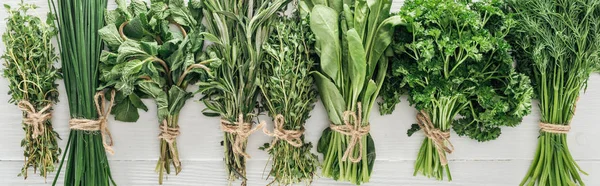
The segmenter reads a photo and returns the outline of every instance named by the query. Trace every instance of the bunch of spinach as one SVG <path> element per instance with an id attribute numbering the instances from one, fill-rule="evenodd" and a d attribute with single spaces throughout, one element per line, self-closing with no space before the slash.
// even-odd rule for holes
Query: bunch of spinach
<path id="1" fill-rule="evenodd" d="M 399 16 L 390 16 L 391 0 L 362 0 L 326 1 L 306 0 L 300 2 L 300 7 L 309 13 L 310 19 L 310 27 L 316 38 L 316 49 L 320 59 L 320 69 L 312 73 L 314 77 L 323 103 L 333 126 L 352 125 L 361 128 L 369 127 L 369 114 L 383 83 L 388 64 L 387 58 L 383 56 L 392 40 L 393 28 L 403 22 Z M 375 149 L 373 140 L 368 133 L 360 137 L 358 142 L 354 145 L 350 140 L 357 140 L 356 136 L 345 135 L 328 127 L 323 133 L 318 145 L 318 151 L 324 154 L 323 171 L 323 176 L 358 184 L 369 181 L 375 158 Z M 350 153 L 350 157 L 362 157 L 357 161 L 351 161 L 341 158 L 346 150 L 354 148 Z M 345 117 L 349 114 L 358 117 L 354 118 Z"/>
<path id="2" fill-rule="evenodd" d="M 213 70 L 214 76 L 210 81 L 198 83 L 200 93 L 204 94 L 202 100 L 207 108 L 203 111 L 204 115 L 221 117 L 221 124 L 239 128 L 248 126 L 256 116 L 257 97 L 260 93 L 258 85 L 260 81 L 260 66 L 265 61 L 266 51 L 262 48 L 271 34 L 272 24 L 280 11 L 288 4 L 289 0 L 256 0 L 250 1 L 228 0 L 204 0 L 205 10 L 204 14 L 207 21 L 207 33 L 203 33 L 213 44 L 206 49 L 208 54 L 222 60 L 222 64 Z M 242 185 L 246 185 L 246 177 L 245 162 L 247 158 L 243 152 L 239 152 L 240 147 L 245 152 L 246 140 L 247 134 L 240 136 L 231 132 L 225 132 L 222 144 L 225 151 L 224 159 L 229 180 L 242 179 Z"/>
<path id="3" fill-rule="evenodd" d="M 424 114 L 430 117 L 434 128 L 443 132 L 449 131 L 451 126 L 460 136 L 465 135 L 482 142 L 495 139 L 501 134 L 500 126 L 517 126 L 524 116 L 530 113 L 533 91 L 528 77 L 515 71 L 509 51 L 511 47 L 504 38 L 516 22 L 507 15 L 499 8 L 505 4 L 500 0 L 487 0 L 478 2 L 438 0 L 407 0 L 401 10 L 400 15 L 407 22 L 407 26 L 397 29 L 393 46 L 395 55 L 390 58 L 391 62 L 389 73 L 382 97 L 384 101 L 380 106 L 381 113 L 391 113 L 402 91 L 408 91 L 409 102 Z M 427 176 L 442 180 L 446 171 L 449 180 L 453 179 L 445 162 L 445 154 L 452 151 L 438 151 L 438 147 L 431 138 L 425 138 L 415 165 L 415 175 L 419 172 Z M 409 136 L 420 128 L 416 124 L 409 131 Z"/>
<path id="4" fill-rule="evenodd" d="M 311 56 L 311 48 L 314 44 L 314 37 L 309 30 L 307 17 L 296 15 L 291 18 L 280 18 L 274 26 L 274 31 L 262 48 L 266 51 L 265 61 L 262 65 L 261 82 L 260 86 L 263 97 L 262 102 L 266 107 L 270 116 L 274 119 L 276 132 L 285 130 L 293 131 L 292 133 L 301 134 L 304 130 L 304 126 L 314 106 L 317 94 L 313 84 L 314 80 L 310 74 L 314 63 Z M 303 142 L 303 135 L 295 139 L 288 139 L 292 143 L 278 137 L 287 138 L 290 133 L 284 135 L 285 131 L 275 137 L 274 142 L 266 145 L 260 149 L 267 149 L 271 157 L 272 165 L 270 174 L 278 184 L 287 185 L 303 182 L 311 183 L 319 164 L 317 156 L 311 152 L 312 144 Z"/>
<path id="5" fill-rule="evenodd" d="M 9 92 L 11 96 L 10 103 L 19 105 L 32 106 L 31 110 L 23 112 L 23 118 L 22 126 L 25 132 L 25 138 L 21 141 L 21 145 L 24 149 L 25 162 L 19 175 L 27 178 L 29 168 L 33 167 L 34 171 L 39 170 L 39 174 L 45 179 L 49 173 L 55 170 L 54 164 L 58 162 L 58 157 L 61 151 L 57 143 L 59 136 L 53 129 L 50 119 L 51 105 L 58 101 L 58 93 L 56 80 L 62 76 L 54 65 L 57 61 L 58 57 L 51 42 L 52 38 L 57 35 L 57 30 L 53 22 L 55 17 L 50 13 L 45 22 L 38 17 L 31 15 L 28 10 L 38 9 L 37 5 L 21 3 L 19 7 L 13 10 L 9 5 L 4 5 L 8 13 L 6 31 L 1 37 L 6 47 L 5 53 L 1 57 L 4 61 L 3 77 L 9 81 Z M 28 111 L 35 115 L 42 114 L 50 114 L 40 123 L 32 123 L 37 121 L 25 121 L 30 117 Z M 30 118 L 35 120 L 40 118 Z"/>
<path id="6" fill-rule="evenodd" d="M 107 12 L 106 21 L 107 25 L 98 31 L 101 37 L 106 44 L 109 50 L 102 52 L 100 71 L 101 89 L 109 87 L 117 90 L 115 98 L 115 104 L 112 110 L 116 120 L 134 122 L 139 118 L 138 109 L 148 110 L 140 98 L 151 98 L 155 100 L 158 110 L 158 121 L 161 131 L 160 155 L 156 169 L 159 174 L 159 183 L 162 184 L 163 172 L 170 173 L 171 162 L 177 175 L 181 170 L 181 165 L 176 144 L 175 138 L 179 132 L 178 116 L 186 101 L 192 97 L 192 93 L 186 90 L 189 85 L 199 81 L 206 80 L 211 75 L 209 67 L 218 65 L 218 60 L 212 59 L 206 60 L 202 52 L 204 40 L 201 34 L 203 28 L 200 23 L 202 19 L 201 2 L 192 0 L 187 5 L 181 0 L 155 0 L 148 6 L 144 1 L 134 0 L 127 6 L 124 0 L 117 0 L 118 9 Z M 181 30 L 175 31 L 169 27 L 174 25 Z"/>
<path id="7" fill-rule="evenodd" d="M 541 129 L 535 157 L 525 177 L 520 185 L 584 185 L 580 172 L 585 174 L 576 163 L 569 150 L 567 140 L 567 135 L 571 120 L 575 114 L 576 106 L 581 90 L 585 90 L 590 74 L 595 72 L 600 64 L 600 0 L 579 0 L 575 1 L 567 0 L 510 0 L 507 9 L 514 12 L 518 23 L 516 29 L 510 33 L 510 41 L 515 47 L 514 53 L 517 60 L 518 69 L 529 76 L 532 80 L 536 96 L 539 101 Z M 546 126 L 562 127 L 562 131 L 555 132 L 544 128 L 544 122 Z"/>

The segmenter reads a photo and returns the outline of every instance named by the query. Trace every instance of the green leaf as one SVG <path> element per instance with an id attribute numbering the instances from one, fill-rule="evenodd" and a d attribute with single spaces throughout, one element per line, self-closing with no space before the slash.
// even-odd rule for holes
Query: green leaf
<path id="1" fill-rule="evenodd" d="M 104 27 L 98 31 L 98 33 L 101 38 L 107 45 L 111 50 L 116 50 L 123 43 L 123 39 L 120 36 L 116 26 L 113 24 L 109 24 Z"/>
<path id="2" fill-rule="evenodd" d="M 391 43 L 395 27 L 404 23 L 403 19 L 399 16 L 393 16 L 386 19 L 379 25 L 373 40 L 370 46 L 372 47 L 368 50 L 369 55 L 368 64 L 369 69 L 367 74 L 368 76 L 372 75 L 379 60 L 383 55 L 387 49 L 390 44 Z"/>
<path id="3" fill-rule="evenodd" d="M 121 102 L 113 106 L 111 113 L 115 116 L 115 120 L 126 122 L 136 122 L 139 118 L 138 108 L 133 105 L 129 99 L 126 99 Z"/>
<path id="4" fill-rule="evenodd" d="M 363 88 L 364 83 L 366 79 L 366 69 L 367 65 L 366 58 L 366 54 L 362 44 L 362 40 L 358 34 L 355 29 L 350 29 L 346 35 L 347 37 L 349 58 L 348 67 L 348 73 L 350 77 L 351 86 L 352 94 L 352 100 L 356 100 L 360 94 Z"/>
<path id="5" fill-rule="evenodd" d="M 345 106 L 346 104 L 341 94 L 338 90 L 333 82 L 325 76 L 318 72 L 312 72 L 314 79 L 315 77 L 315 82 L 318 88 L 321 100 L 328 114 L 330 121 L 335 124 L 342 124 L 342 114 L 345 110 Z"/>
<path id="6" fill-rule="evenodd" d="M 315 5 L 310 16 L 310 26 L 317 39 L 317 46 L 320 59 L 320 65 L 323 72 L 334 81 L 336 86 L 340 84 L 340 77 L 338 77 L 341 67 L 341 47 L 339 38 L 338 13 L 331 8 L 320 5 Z M 326 42 L 320 42 L 322 41 L 328 41 Z"/>
<path id="7" fill-rule="evenodd" d="M 165 119 L 169 114 L 169 104 L 167 95 L 158 84 L 151 82 L 147 81 L 143 81 L 138 84 L 142 91 L 147 94 L 151 96 L 155 100 L 157 107 L 157 113 L 159 121 L 161 121 Z"/>
<path id="8" fill-rule="evenodd" d="M 169 99 L 169 111 L 170 115 L 178 115 L 180 111 L 183 107 L 187 99 L 191 98 L 191 94 L 187 92 L 181 88 L 177 86 L 172 86 L 168 93 Z"/>
<path id="9" fill-rule="evenodd" d="M 130 94 L 128 97 L 130 101 L 136 108 L 141 109 L 145 111 L 148 111 L 148 109 L 137 94 Z"/>

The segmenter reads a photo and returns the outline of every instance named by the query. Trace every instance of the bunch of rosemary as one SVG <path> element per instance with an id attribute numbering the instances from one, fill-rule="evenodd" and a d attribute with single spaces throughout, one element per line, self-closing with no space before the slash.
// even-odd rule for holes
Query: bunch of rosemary
<path id="1" fill-rule="evenodd" d="M 25 137 L 20 144 L 24 149 L 25 162 L 19 176 L 28 177 L 28 168 L 33 167 L 35 173 L 39 168 L 39 173 L 45 179 L 49 173 L 55 170 L 54 164 L 58 162 L 61 151 L 57 143 L 58 135 L 53 129 L 51 122 L 52 105 L 58 101 L 58 93 L 56 81 L 62 75 L 54 65 L 58 58 L 50 40 L 58 33 L 53 23 L 54 16 L 49 14 L 45 22 L 38 17 L 31 15 L 27 11 L 38 8 L 35 4 L 24 4 L 22 1 L 19 8 L 13 9 L 9 5 L 4 5 L 9 14 L 7 18 L 7 29 L 2 38 L 7 50 L 1 58 L 5 61 L 3 75 L 9 82 L 9 93 L 12 97 L 9 102 L 18 105 L 23 112 L 23 119 L 22 126 L 25 132 Z"/>
<path id="2" fill-rule="evenodd" d="M 311 152 L 312 144 L 303 142 L 304 125 L 307 120 L 316 100 L 316 91 L 313 85 L 314 81 L 310 74 L 311 69 L 314 63 L 311 58 L 310 50 L 314 43 L 314 38 L 309 30 L 308 21 L 297 16 L 292 18 L 280 18 L 277 24 L 272 25 L 276 28 L 263 47 L 267 54 L 261 70 L 261 89 L 263 97 L 263 102 L 275 124 L 273 133 L 266 132 L 276 138 L 271 144 L 267 143 L 261 148 L 269 152 L 272 165 L 270 174 L 278 184 L 287 185 L 303 182 L 310 183 L 319 164 L 317 156 Z"/>
<path id="3" fill-rule="evenodd" d="M 160 128 L 160 155 L 156 168 L 159 175 L 159 185 L 163 182 L 164 173 L 171 174 L 170 163 L 174 166 L 177 175 L 182 169 L 177 146 L 176 139 L 180 132 L 178 122 L 179 114 L 186 101 L 192 97 L 192 93 L 187 91 L 188 85 L 208 78 L 211 74 L 209 69 L 210 65 L 218 65 L 218 60 L 205 60 L 202 51 L 204 40 L 200 32 L 203 28 L 200 24 L 202 17 L 200 1 L 190 1 L 187 6 L 182 0 L 155 0 L 148 6 L 144 1 L 134 0 L 127 6 L 124 0 L 117 0 L 117 10 L 109 11 L 106 19 L 107 25 L 98 31 L 101 37 L 108 47 L 108 51 L 103 51 L 101 58 L 101 88 L 109 87 L 117 90 L 115 98 L 115 104 L 112 110 L 117 120 L 129 122 L 136 122 L 139 117 L 138 109 L 148 110 L 140 98 L 151 98 L 155 100 L 158 108 L 158 121 Z M 170 29 L 170 24 L 180 29 L 176 31 Z"/>
<path id="4" fill-rule="evenodd" d="M 289 0 L 258 0 L 250 1 L 228 0 L 204 0 L 205 10 L 205 15 L 207 22 L 207 33 L 204 33 L 207 39 L 214 43 L 206 49 L 209 54 L 222 60 L 222 64 L 212 72 L 216 75 L 213 80 L 199 83 L 199 92 L 204 94 L 202 100 L 208 109 L 202 112 L 208 116 L 221 116 L 221 127 L 225 132 L 223 144 L 225 152 L 225 161 L 229 180 L 242 179 L 242 185 L 246 184 L 245 160 L 249 157 L 245 152 L 247 138 L 252 131 L 252 121 L 256 115 L 257 98 L 259 94 L 258 88 L 260 67 L 265 59 L 265 52 L 262 47 L 271 33 L 271 24 L 279 11 L 287 4 Z"/>
<path id="5" fill-rule="evenodd" d="M 96 92 L 98 85 L 98 66 L 102 45 L 97 31 L 104 25 L 104 16 L 107 0 L 84 1 L 78 0 L 57 0 L 51 2 L 53 10 L 58 17 L 59 39 L 59 47 L 61 51 L 62 69 L 68 100 L 71 118 L 70 124 L 75 120 L 94 120 L 103 121 L 104 116 L 99 115 L 96 105 L 105 100 L 97 100 Z M 66 163 L 66 169 L 64 185 L 75 186 L 106 186 L 111 184 L 116 185 L 112 179 L 109 165 L 105 151 L 104 142 L 105 130 L 97 130 L 93 131 L 77 129 L 72 129 L 65 150 L 57 175 L 54 180 L 53 185 L 57 183 L 62 165 Z"/>
<path id="6" fill-rule="evenodd" d="M 584 185 L 580 173 L 584 173 L 576 163 L 570 153 L 567 142 L 567 134 L 570 128 L 571 119 L 575 113 L 576 105 L 581 90 L 585 88 L 589 77 L 597 68 L 600 63 L 600 1 L 596 0 L 510 0 L 508 8 L 516 13 L 517 27 L 512 33 L 511 41 L 517 49 L 515 52 L 519 69 L 530 76 L 538 99 L 541 114 L 540 125 L 541 129 L 535 157 L 521 185 Z"/>

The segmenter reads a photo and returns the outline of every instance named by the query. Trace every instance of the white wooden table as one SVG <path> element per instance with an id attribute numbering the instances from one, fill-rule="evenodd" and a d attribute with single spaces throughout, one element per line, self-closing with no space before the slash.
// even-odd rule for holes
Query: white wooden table
<path id="1" fill-rule="evenodd" d="M 537 144 L 539 111 L 536 107 L 518 128 L 503 128 L 503 135 L 496 141 L 481 143 L 453 134 L 452 141 L 457 150 L 449 156 L 454 182 L 437 181 L 418 176 L 412 176 L 414 161 L 423 138 L 421 132 L 410 138 L 405 133 L 415 121 L 415 111 L 404 98 L 392 115 L 380 116 L 376 108 L 371 116 L 372 133 L 377 149 L 377 159 L 371 181 L 368 185 L 462 185 L 466 186 L 501 185 L 517 185 L 525 174 L 532 158 Z M 196 97 L 187 103 L 181 114 L 180 122 L 182 133 L 178 140 L 178 144 L 183 165 L 183 170 L 178 176 L 170 175 L 163 185 L 228 185 L 222 160 L 223 150 L 219 144 L 222 139 L 218 118 L 205 118 L 200 112 L 203 108 Z M 140 120 L 136 123 L 124 123 L 110 120 L 110 129 L 116 142 L 114 148 L 117 154 L 109 157 L 112 173 L 117 183 L 122 186 L 140 186 L 157 185 L 158 176 L 154 171 L 159 152 L 158 125 L 153 101 L 147 100 L 150 111 L 141 114 Z M 600 148 L 597 144 L 600 139 L 600 125 L 598 124 L 600 107 L 600 75 L 593 75 L 586 93 L 582 94 L 573 123 L 573 128 L 568 138 L 572 154 L 579 164 L 591 176 L 584 176 L 587 185 L 600 185 Z M 8 104 L 7 81 L 1 79 L 0 85 L 0 118 L 3 122 L 0 132 L 0 185 L 51 185 L 38 176 L 31 173 L 28 181 L 17 176 L 23 163 L 23 154 L 20 142 L 24 135 L 20 125 L 21 113 L 14 105 Z M 255 186 L 265 185 L 271 181 L 266 179 L 264 170 L 268 155 L 257 148 L 271 139 L 264 134 L 256 133 L 249 138 L 248 152 L 254 157 L 248 162 L 248 185 Z M 53 122 L 55 128 L 63 139 L 59 145 L 64 149 L 69 130 L 66 124 L 69 118 L 67 101 L 62 82 L 60 82 L 60 102 L 55 107 Z M 322 131 L 329 124 L 323 108 L 319 102 L 307 124 L 306 139 L 316 144 Z M 26 0 L 26 2 L 38 4 L 41 8 L 36 11 L 36 15 L 45 16 L 47 9 L 47 0 Z M 350 185 L 342 182 L 336 182 L 326 178 L 316 178 L 313 185 Z M 6 13 L 3 9 L 0 13 L 0 32 L 4 32 Z M 21 0 L 3 0 L 2 3 L 7 3 L 15 7 Z M 399 9 L 401 0 L 395 0 L 393 10 Z M 0 43 L 0 54 L 4 53 L 4 47 Z M 49 175 L 49 182 L 55 176 Z M 115 6 L 112 0 L 109 7 Z"/>

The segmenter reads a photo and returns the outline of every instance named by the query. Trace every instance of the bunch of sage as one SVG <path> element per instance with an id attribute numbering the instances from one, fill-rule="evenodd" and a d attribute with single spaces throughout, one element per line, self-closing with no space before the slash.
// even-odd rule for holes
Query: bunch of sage
<path id="1" fill-rule="evenodd" d="M 54 164 L 58 162 L 61 151 L 57 144 L 58 134 L 54 131 L 51 123 L 52 113 L 52 105 L 58 101 L 58 93 L 56 81 L 62 75 L 54 65 L 58 58 L 51 40 L 57 34 L 57 30 L 53 22 L 55 17 L 49 13 L 45 22 L 38 17 L 31 15 L 28 11 L 38 8 L 35 4 L 22 4 L 17 8 L 13 9 L 8 5 L 4 5 L 9 14 L 7 18 L 6 31 L 1 37 L 6 47 L 5 52 L 2 57 L 4 63 L 3 77 L 9 81 L 9 93 L 11 97 L 9 102 L 18 105 L 23 114 L 22 126 L 25 132 L 25 138 L 21 141 L 21 145 L 24 149 L 25 162 L 19 175 L 28 178 L 28 169 L 31 167 L 46 179 L 48 173 L 55 170 Z"/>
<path id="2" fill-rule="evenodd" d="M 576 1 L 566 0 L 511 0 L 507 9 L 516 13 L 517 27 L 511 34 L 511 41 L 515 47 L 515 57 L 520 70 L 530 76 L 539 104 L 541 115 L 539 127 L 540 131 L 536 153 L 527 174 L 520 185 L 584 185 L 580 172 L 586 175 L 577 164 L 569 151 L 567 140 L 567 134 L 571 127 L 571 121 L 575 113 L 577 103 L 581 90 L 585 90 L 590 74 L 595 72 L 600 62 L 600 0 L 580 0 Z"/>
<path id="3" fill-rule="evenodd" d="M 383 101 L 380 111 L 389 114 L 400 100 L 399 96 L 402 90 L 407 90 L 409 102 L 418 110 L 417 121 L 409 131 L 409 136 L 418 130 L 422 130 L 425 136 L 415 163 L 414 174 L 421 174 L 441 180 L 445 178 L 452 179 L 446 156 L 455 149 L 449 139 L 451 127 L 459 135 L 464 135 L 479 141 L 487 141 L 495 139 L 501 134 L 501 127 L 519 125 L 523 117 L 530 113 L 533 91 L 528 77 L 524 74 L 516 72 L 510 52 L 510 46 L 504 38 L 515 24 L 514 20 L 502 11 L 503 1 L 485 0 L 475 2 L 467 1 L 427 0 L 406 0 L 399 14 L 406 22 L 406 27 L 399 27 L 395 34 L 393 47 L 395 55 L 390 58 L 390 67 L 388 77 L 382 93 Z"/>
<path id="4" fill-rule="evenodd" d="M 106 111 L 104 111 L 104 92 L 97 92 L 98 84 L 98 68 L 101 50 L 103 46 L 97 31 L 104 26 L 104 18 L 107 0 L 84 1 L 78 0 L 57 0 L 51 2 L 52 9 L 58 17 L 57 21 L 59 30 L 59 47 L 61 52 L 62 70 L 68 101 L 71 119 L 69 123 L 71 130 L 65 151 L 55 178 L 52 185 L 56 185 L 63 165 L 66 163 L 64 185 L 75 186 L 101 186 L 116 185 L 113 180 L 105 151 L 112 152 L 110 145 L 105 140 L 110 137 L 106 124 Z"/>
<path id="5" fill-rule="evenodd" d="M 267 54 L 261 70 L 261 89 L 263 97 L 262 101 L 274 121 L 274 132 L 264 131 L 269 135 L 274 137 L 273 141 L 260 148 L 269 152 L 272 166 L 270 174 L 278 184 L 287 185 L 303 182 L 308 184 L 312 182 L 313 177 L 319 164 L 317 156 L 311 152 L 312 144 L 303 142 L 304 126 L 314 106 L 317 94 L 313 85 L 314 79 L 309 74 L 314 64 L 310 52 L 314 42 L 314 37 L 309 29 L 307 17 L 296 16 L 289 18 L 281 18 L 276 21 L 273 32 L 263 47 Z"/>
<path id="6" fill-rule="evenodd" d="M 383 83 L 388 64 L 387 58 L 383 56 L 391 42 L 394 28 L 403 22 L 399 16 L 390 16 L 391 0 L 376 0 L 316 1 L 306 0 L 300 2 L 300 6 L 310 13 L 310 26 L 315 35 L 317 52 L 320 57 L 319 70 L 312 72 L 322 100 L 332 125 L 323 132 L 318 144 L 318 151 L 324 154 L 324 159 L 322 172 L 323 176 L 358 184 L 369 181 L 375 159 L 375 148 L 373 140 L 369 133 L 369 115 Z"/>
<path id="7" fill-rule="evenodd" d="M 224 159 L 229 180 L 242 179 L 242 185 L 246 185 L 246 177 L 245 162 L 249 155 L 245 153 L 247 137 L 262 125 L 252 129 L 252 122 L 256 115 L 257 99 L 260 93 L 258 89 L 259 77 L 261 64 L 265 61 L 266 52 L 262 47 L 271 34 L 271 24 L 279 11 L 288 4 L 288 0 L 258 0 L 250 1 L 228 0 L 204 0 L 205 9 L 204 13 L 207 21 L 207 33 L 204 33 L 207 39 L 214 43 L 207 48 L 209 55 L 214 56 L 222 60 L 222 64 L 212 71 L 215 77 L 210 81 L 199 83 L 199 93 L 205 94 L 202 100 L 207 108 L 202 112 L 208 116 L 216 116 L 221 117 L 220 125 L 225 134 L 222 144 L 225 151 Z"/>
<path id="8" fill-rule="evenodd" d="M 218 60 L 205 60 L 202 51 L 204 40 L 201 34 L 202 28 L 200 21 L 202 20 L 201 5 L 200 1 L 190 1 L 187 6 L 182 0 L 153 0 L 149 7 L 144 1 L 134 0 L 127 6 L 124 0 L 117 0 L 117 10 L 110 10 L 106 17 L 106 26 L 99 30 L 99 34 L 109 49 L 102 52 L 100 70 L 101 90 L 108 87 L 116 90 L 115 104 L 112 110 L 116 120 L 131 122 L 137 121 L 139 117 L 138 109 L 148 110 L 140 98 L 152 98 L 156 101 L 159 127 L 161 132 L 159 136 L 160 142 L 160 155 L 156 168 L 159 175 L 159 185 L 163 182 L 164 172 L 170 175 L 171 169 L 169 164 L 173 164 L 176 175 L 181 171 L 181 163 L 177 147 L 176 139 L 180 132 L 178 123 L 179 113 L 186 101 L 192 97 L 192 93 L 187 91 L 188 85 L 207 79 L 211 75 L 209 65 L 218 65 Z M 171 24 L 180 30 L 174 31 L 170 29 Z"/>

